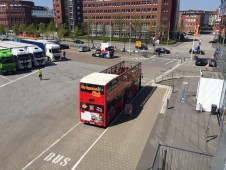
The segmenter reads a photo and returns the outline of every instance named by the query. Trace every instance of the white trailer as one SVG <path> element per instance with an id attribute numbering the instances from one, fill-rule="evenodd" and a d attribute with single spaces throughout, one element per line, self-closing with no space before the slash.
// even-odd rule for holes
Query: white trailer
<path id="1" fill-rule="evenodd" d="M 42 49 L 39 47 L 35 45 L 26 43 L 16 42 L 12 41 L 9 41 L 5 42 L 5 43 L 13 45 L 19 47 L 24 48 L 28 51 L 31 56 L 33 66 L 44 66 L 46 63 L 46 58 L 44 54 Z"/>
<path id="2" fill-rule="evenodd" d="M 216 105 L 218 109 L 220 106 L 221 100 L 223 87 L 224 83 L 224 79 L 221 73 L 219 72 L 206 71 L 202 70 L 201 72 L 201 76 L 198 84 L 196 98 L 197 99 L 196 110 L 201 111 L 211 112 L 212 106 L 212 104 Z"/>
<path id="3" fill-rule="evenodd" d="M 8 49 L 12 52 L 17 65 L 17 69 L 21 70 L 26 69 L 30 69 L 32 68 L 32 64 L 31 57 L 28 51 L 23 47 L 19 47 L 15 45 L 8 44 L 4 42 L 0 42 L 0 47 L 3 47 Z"/>

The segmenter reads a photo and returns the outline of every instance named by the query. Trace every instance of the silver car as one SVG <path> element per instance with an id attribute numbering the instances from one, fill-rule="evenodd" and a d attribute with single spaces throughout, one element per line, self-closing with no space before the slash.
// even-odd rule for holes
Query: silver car
<path id="1" fill-rule="evenodd" d="M 79 46 L 79 52 L 84 52 L 91 51 L 90 47 L 85 46 L 81 46 L 80 48 Z"/>

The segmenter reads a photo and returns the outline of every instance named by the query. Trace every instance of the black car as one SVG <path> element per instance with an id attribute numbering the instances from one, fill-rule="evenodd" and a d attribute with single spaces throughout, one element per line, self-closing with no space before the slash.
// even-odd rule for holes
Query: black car
<path id="1" fill-rule="evenodd" d="M 70 48 L 68 44 L 60 44 L 60 48 L 63 49 L 69 49 Z"/>
<path id="2" fill-rule="evenodd" d="M 219 41 L 216 39 L 213 40 L 208 42 L 211 43 L 217 43 Z"/>
<path id="3" fill-rule="evenodd" d="M 206 66 L 208 63 L 208 59 L 204 58 L 197 58 L 196 62 L 195 63 L 196 66 Z"/>
<path id="4" fill-rule="evenodd" d="M 74 43 L 80 44 L 84 44 L 84 42 L 80 40 L 74 40 Z"/>
<path id="5" fill-rule="evenodd" d="M 217 63 L 216 59 L 211 59 L 209 62 L 209 67 L 217 67 Z"/>
<path id="6" fill-rule="evenodd" d="M 201 50 L 193 50 L 193 53 L 192 50 L 191 48 L 189 51 L 190 55 L 192 51 L 192 54 L 199 54 L 204 55 L 205 53 L 205 51 Z"/>
<path id="7" fill-rule="evenodd" d="M 155 53 L 159 53 L 170 54 L 170 50 L 163 48 L 156 48 L 155 51 Z"/>

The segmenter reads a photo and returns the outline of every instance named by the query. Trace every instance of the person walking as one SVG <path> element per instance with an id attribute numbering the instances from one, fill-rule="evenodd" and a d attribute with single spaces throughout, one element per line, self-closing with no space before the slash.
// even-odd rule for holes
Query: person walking
<path id="1" fill-rule="evenodd" d="M 63 51 L 63 57 L 65 60 L 66 55 L 66 51 Z"/>
<path id="2" fill-rule="evenodd" d="M 39 79 L 42 80 L 42 70 L 40 68 L 38 71 Z"/>

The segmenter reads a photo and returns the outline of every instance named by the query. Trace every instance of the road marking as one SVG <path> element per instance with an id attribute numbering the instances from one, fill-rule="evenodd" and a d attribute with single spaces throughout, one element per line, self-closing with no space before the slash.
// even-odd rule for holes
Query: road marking
<path id="1" fill-rule="evenodd" d="M 7 80 L 8 81 L 13 81 L 9 79 L 1 75 L 1 77 Z"/>
<path id="2" fill-rule="evenodd" d="M 75 164 L 72 168 L 71 170 L 75 170 L 80 163 L 86 155 L 93 147 L 99 140 L 107 131 L 116 120 L 120 117 L 124 110 L 124 108 L 120 113 L 112 122 L 107 128 L 108 129 L 105 129 L 102 133 L 94 142 L 88 149 L 80 158 Z M 131 101 L 130 103 L 132 103 L 136 98 L 144 89 L 147 85 L 154 82 L 152 79 L 151 81 L 150 81 L 147 83 L 145 85 L 137 94 Z"/>
<path id="3" fill-rule="evenodd" d="M 163 103 L 160 113 L 163 114 L 164 114 L 167 106 L 167 101 L 169 97 L 171 94 L 171 89 L 172 88 L 168 87 L 166 92 L 163 98 L 164 103 Z"/>
<path id="4" fill-rule="evenodd" d="M 21 79 L 29 76 L 33 74 L 38 72 L 38 70 L 36 71 L 31 73 L 23 76 L 15 80 L 13 80 L 7 83 L 0 86 L 0 88 L 10 84 L 17 81 Z"/>
<path id="5" fill-rule="evenodd" d="M 166 65 L 170 63 L 175 61 L 170 61 L 166 63 L 164 64 Z"/>
<path id="6" fill-rule="evenodd" d="M 57 140 L 51 145 L 40 154 L 30 162 L 23 168 L 20 170 L 25 170 L 27 168 L 38 159 L 51 148 L 55 145 L 67 135 L 76 127 L 80 124 L 82 123 L 80 122 L 77 123 L 77 124 L 64 134 Z"/>

